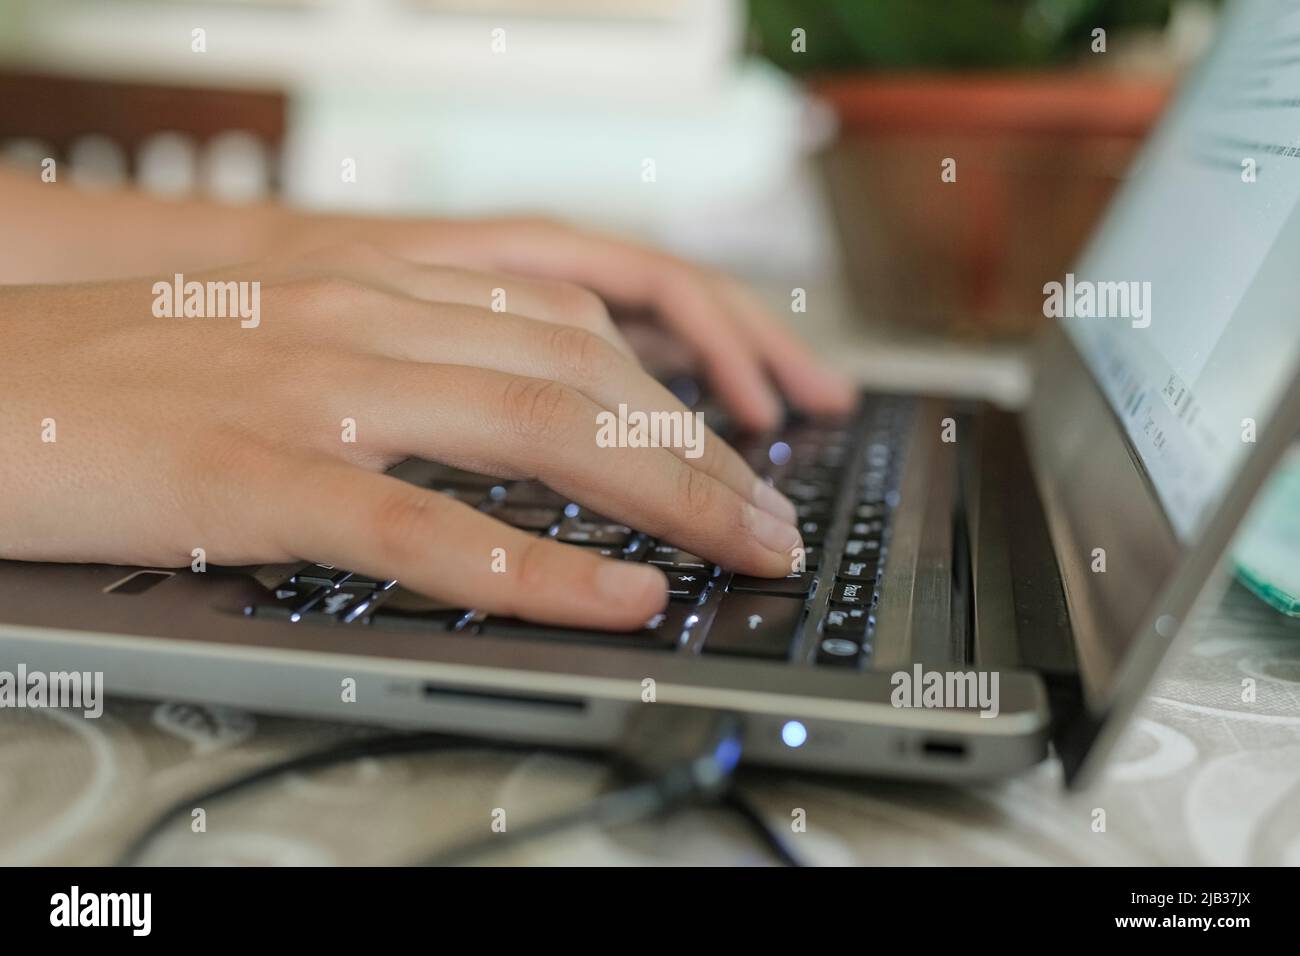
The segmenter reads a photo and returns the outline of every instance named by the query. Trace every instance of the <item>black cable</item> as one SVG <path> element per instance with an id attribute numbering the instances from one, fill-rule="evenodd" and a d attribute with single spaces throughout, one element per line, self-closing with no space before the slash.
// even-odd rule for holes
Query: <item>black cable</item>
<path id="1" fill-rule="evenodd" d="M 594 825 L 606 828 L 634 823 L 668 811 L 672 806 L 664 797 L 656 782 L 647 782 L 621 788 L 601 795 L 574 809 L 556 814 L 517 829 L 480 837 L 435 853 L 417 864 L 428 867 L 463 865 L 477 858 L 583 826 Z"/>
<path id="2" fill-rule="evenodd" d="M 655 787 L 655 782 L 629 785 L 601 796 L 574 810 L 552 816 L 514 831 L 482 837 L 439 852 L 421 862 L 421 866 L 445 866 L 462 865 L 474 859 L 584 825 L 598 825 L 606 828 L 635 822 L 680 808 L 683 804 L 669 805 L 645 792 Z M 804 863 L 778 831 L 770 826 L 748 799 L 736 788 L 728 788 L 721 796 L 719 805 L 739 817 L 779 865 L 789 867 L 804 867 Z"/>
<path id="3" fill-rule="evenodd" d="M 433 733 L 407 733 L 359 738 L 273 762 L 204 790 L 181 798 L 160 813 L 126 848 L 115 863 L 119 866 L 134 866 L 148 846 L 175 819 L 189 814 L 192 809 L 255 787 L 286 774 L 323 769 L 359 759 L 470 749 L 493 748 L 514 751 L 533 751 L 541 748 L 508 741 L 487 741 Z M 547 747 L 572 754 L 591 756 L 597 752 L 590 748 Z"/>
<path id="4" fill-rule="evenodd" d="M 741 791 L 733 787 L 722 796 L 721 805 L 736 814 L 748 827 L 780 865 L 788 867 L 802 867 L 806 864 L 792 849 L 785 837 L 767 823 L 761 814 Z"/>
<path id="5" fill-rule="evenodd" d="M 778 860 L 790 866 L 799 863 L 747 802 L 728 788 L 741 754 L 740 722 L 734 715 L 710 710 L 655 704 L 636 709 L 630 717 L 613 762 L 617 775 L 634 782 L 598 797 L 573 810 L 562 812 L 509 833 L 496 834 L 439 852 L 425 861 L 428 866 L 465 862 L 475 856 L 589 824 L 612 827 L 667 813 L 692 802 L 722 799 L 724 805 L 741 815 Z M 539 747 L 507 741 L 484 741 L 441 734 L 413 733 L 356 739 L 278 761 L 179 800 L 163 811 L 130 843 L 118 861 L 118 865 L 134 865 L 157 836 L 178 817 L 188 814 L 193 808 L 244 791 L 288 773 L 318 770 L 356 759 L 492 747 L 518 751 L 548 750 L 590 757 L 599 753 L 588 747 Z"/>
<path id="6" fill-rule="evenodd" d="M 601 795 L 575 809 L 526 825 L 521 829 L 489 834 L 437 853 L 422 862 L 427 866 L 463 864 L 474 858 L 591 823 L 606 828 L 624 825 L 670 812 L 696 800 L 714 800 L 725 792 L 741 756 L 741 720 L 729 713 L 678 705 L 650 704 L 632 711 L 611 762 L 616 776 L 632 782 Z"/>

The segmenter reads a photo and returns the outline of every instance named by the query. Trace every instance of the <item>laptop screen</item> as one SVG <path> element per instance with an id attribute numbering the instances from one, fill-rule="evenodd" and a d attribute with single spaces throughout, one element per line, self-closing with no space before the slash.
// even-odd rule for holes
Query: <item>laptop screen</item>
<path id="1" fill-rule="evenodd" d="M 1300 354 L 1300 4 L 1262 0 L 1243 4 L 1224 23 L 1225 33 L 1189 88 L 1152 137 L 1098 233 L 1072 273 L 1044 289 L 1046 312 L 1060 317 L 1120 419 L 1179 539 L 1192 539 L 1211 514 L 1282 395 Z"/>

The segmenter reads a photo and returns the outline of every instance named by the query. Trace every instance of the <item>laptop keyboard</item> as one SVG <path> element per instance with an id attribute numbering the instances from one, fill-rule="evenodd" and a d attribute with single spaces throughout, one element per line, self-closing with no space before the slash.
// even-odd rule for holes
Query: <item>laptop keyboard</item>
<path id="1" fill-rule="evenodd" d="M 849 669 L 870 666 L 884 559 L 888 547 L 891 517 L 896 507 L 900 450 L 911 408 L 907 399 L 872 396 L 852 418 L 795 420 L 778 434 L 734 436 L 732 443 L 758 473 L 767 478 L 796 505 L 805 551 L 802 563 L 784 578 L 766 579 L 731 573 L 692 553 L 591 512 L 535 481 L 503 481 L 424 461 L 405 461 L 394 475 L 453 497 L 519 529 L 592 550 L 614 560 L 646 562 L 662 568 L 668 580 L 669 606 L 638 631 L 610 632 L 554 627 L 447 606 L 399 585 L 319 564 L 301 567 L 263 600 L 244 608 L 248 616 L 292 622 L 475 637 L 540 640 L 798 663 Z"/>

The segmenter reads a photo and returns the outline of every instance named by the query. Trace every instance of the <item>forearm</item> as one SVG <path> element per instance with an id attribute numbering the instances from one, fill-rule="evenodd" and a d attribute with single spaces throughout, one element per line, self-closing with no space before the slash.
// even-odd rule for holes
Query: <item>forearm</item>
<path id="1" fill-rule="evenodd" d="M 257 258 L 270 252 L 289 214 L 274 205 L 224 206 L 206 201 L 157 199 L 128 189 L 105 192 L 82 190 L 60 183 L 44 183 L 36 176 L 0 167 L 0 283 L 56 283 L 163 274 L 175 271 L 196 271 L 226 263 Z"/>

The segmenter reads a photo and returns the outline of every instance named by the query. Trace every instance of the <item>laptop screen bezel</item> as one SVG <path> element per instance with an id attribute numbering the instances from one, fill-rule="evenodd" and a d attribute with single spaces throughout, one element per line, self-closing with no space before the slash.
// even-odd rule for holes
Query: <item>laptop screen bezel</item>
<path id="1" fill-rule="evenodd" d="M 1300 368 L 1296 371 L 1223 496 L 1194 540 L 1180 542 L 1123 426 L 1073 342 L 1055 322 L 1039 338 L 1034 357 L 1034 385 L 1022 421 L 1036 483 L 1044 505 L 1069 615 L 1082 693 L 1077 713 L 1057 714 L 1055 741 L 1070 785 L 1086 785 L 1150 683 L 1199 596 L 1210 600 L 1220 593 L 1209 585 L 1235 532 L 1260 486 L 1300 431 Z M 1104 548 L 1104 564 L 1099 563 L 1096 548 Z"/>
<path id="2" fill-rule="evenodd" d="M 1213 503 L 1195 535 L 1187 540 L 1179 536 L 1125 427 L 1071 336 L 1060 322 L 1053 322 L 1040 334 L 1033 357 L 1033 387 L 1022 421 L 1028 453 L 1049 527 L 1068 611 L 1080 686 L 1065 697 L 1074 702 L 1067 713 L 1055 713 L 1055 741 L 1068 781 L 1077 786 L 1087 784 L 1126 722 L 1124 718 L 1137 706 L 1198 598 L 1214 599 L 1220 591 L 1211 585 L 1233 536 L 1269 472 L 1300 433 L 1300 363 L 1293 369 L 1270 417 L 1261 420 L 1257 436 L 1219 500 Z M 1213 50 L 1188 77 L 1152 135 L 1157 137 L 1203 90 Z M 1219 31 L 1228 31 L 1233 16 L 1244 16 L 1245 4 L 1233 4 L 1225 12 Z"/>

